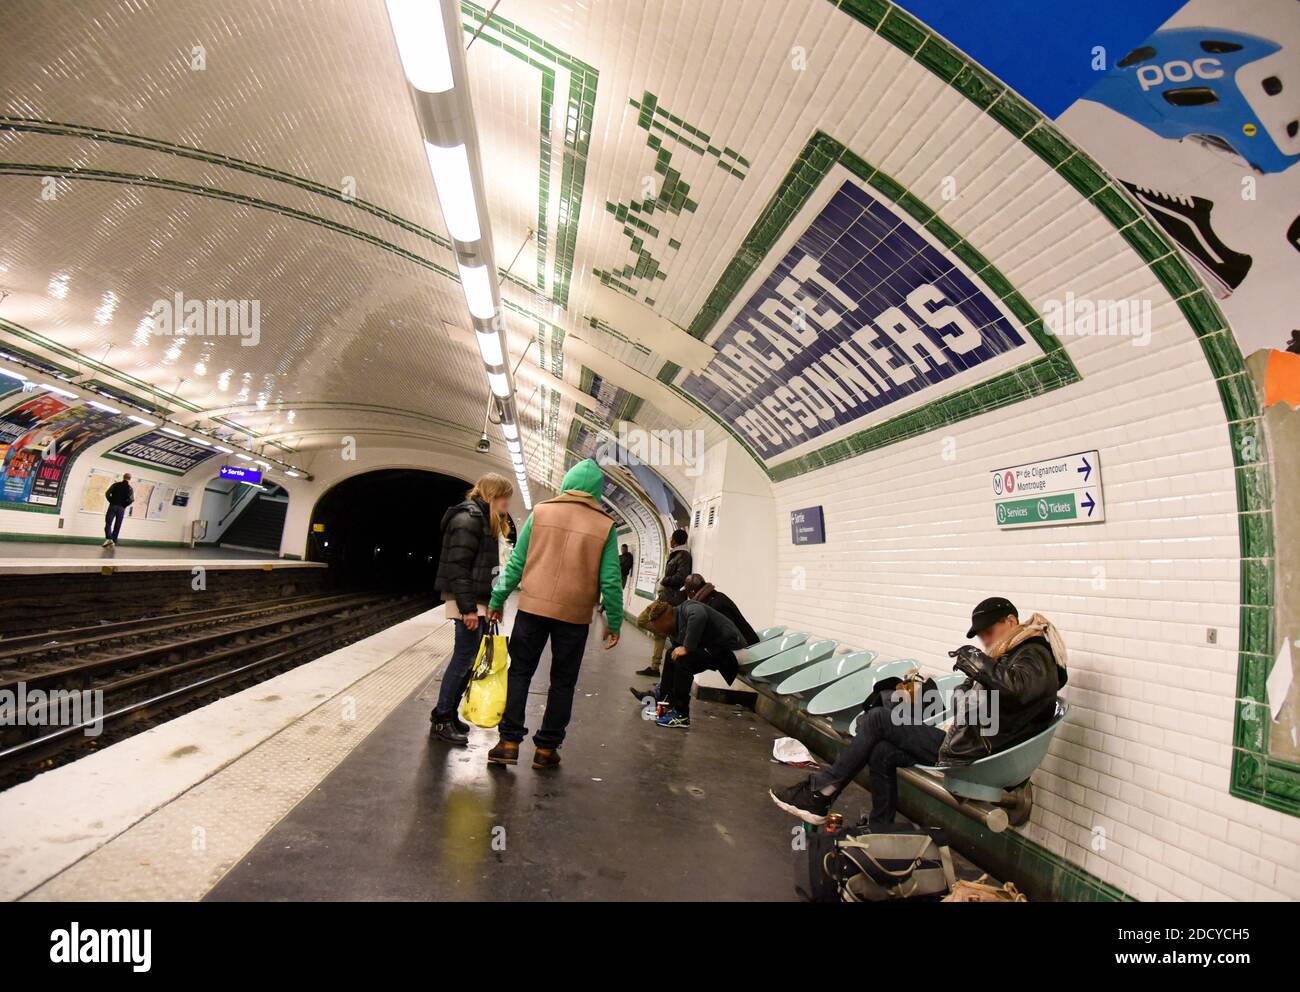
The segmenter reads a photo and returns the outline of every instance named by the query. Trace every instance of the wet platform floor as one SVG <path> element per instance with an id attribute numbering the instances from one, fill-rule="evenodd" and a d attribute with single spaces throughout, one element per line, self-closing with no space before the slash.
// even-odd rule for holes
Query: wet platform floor
<path id="1" fill-rule="evenodd" d="M 649 641 L 633 628 L 611 653 L 600 649 L 593 626 L 559 769 L 544 772 L 531 769 L 532 740 L 524 742 L 517 767 L 487 766 L 486 755 L 497 733 L 474 728 L 468 748 L 451 747 L 428 739 L 428 714 L 436 697 L 441 669 L 416 693 L 404 700 L 321 784 L 269 832 L 207 895 L 214 900 L 793 900 L 793 840 L 799 824 L 772 803 L 766 791 L 808 773 L 771 761 L 772 743 L 782 734 L 743 707 L 696 701 L 690 730 L 667 730 L 644 719 L 627 686 L 647 682 L 631 674 L 645 664 Z M 544 706 L 549 657 L 544 657 L 530 695 L 528 725 L 535 730 Z M 838 806 L 850 823 L 866 808 L 868 795 L 855 785 Z"/>

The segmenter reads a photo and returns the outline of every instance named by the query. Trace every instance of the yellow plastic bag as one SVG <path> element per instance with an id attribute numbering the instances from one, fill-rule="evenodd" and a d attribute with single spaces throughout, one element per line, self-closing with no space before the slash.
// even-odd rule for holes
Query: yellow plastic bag
<path id="1" fill-rule="evenodd" d="M 499 725 L 505 709 L 507 694 L 507 674 L 509 666 L 507 637 L 499 634 L 497 623 L 487 623 L 460 711 L 463 720 L 481 728 L 493 728 Z"/>

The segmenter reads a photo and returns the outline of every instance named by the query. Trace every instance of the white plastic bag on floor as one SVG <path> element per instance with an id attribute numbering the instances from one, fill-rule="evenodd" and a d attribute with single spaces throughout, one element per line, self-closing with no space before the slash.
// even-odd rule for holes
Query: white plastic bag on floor
<path id="1" fill-rule="evenodd" d="M 802 742 L 794 738 L 784 737 L 775 741 L 773 747 L 773 760 L 786 764 L 801 767 L 818 767 L 817 762 Z"/>

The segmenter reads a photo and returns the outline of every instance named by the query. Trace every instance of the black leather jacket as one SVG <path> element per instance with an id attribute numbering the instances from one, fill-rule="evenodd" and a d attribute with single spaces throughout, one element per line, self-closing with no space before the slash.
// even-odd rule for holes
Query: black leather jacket
<path id="1" fill-rule="evenodd" d="M 437 592 L 453 594 L 461 614 L 476 612 L 477 604 L 488 602 L 499 568 L 499 544 L 490 529 L 490 513 L 487 504 L 475 498 L 448 508 L 442 520 L 442 542 L 435 583 Z"/>
<path id="2" fill-rule="evenodd" d="M 947 733 L 939 751 L 939 763 L 950 765 L 968 764 L 1023 742 L 1049 726 L 1055 712 L 1057 691 L 1066 684 L 1066 671 L 1058 667 L 1047 639 L 1034 636 L 1022 642 L 997 661 L 968 644 L 953 653 L 957 660 L 954 668 L 967 674 L 969 678 L 956 690 L 955 701 L 966 697 L 970 718 L 963 723 L 960 713 Z M 996 733 L 990 733 L 975 719 L 978 713 L 989 715 L 995 712 L 988 695 L 996 691 Z M 972 694 L 980 694 L 978 709 Z"/>

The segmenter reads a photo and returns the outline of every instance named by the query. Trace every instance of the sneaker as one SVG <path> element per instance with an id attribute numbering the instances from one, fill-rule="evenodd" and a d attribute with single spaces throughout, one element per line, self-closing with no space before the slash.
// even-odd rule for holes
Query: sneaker
<path id="1" fill-rule="evenodd" d="M 661 670 L 651 667 L 634 672 L 638 676 L 658 679 L 661 675 Z"/>
<path id="2" fill-rule="evenodd" d="M 806 779 L 791 787 L 770 789 L 769 793 L 774 802 L 782 809 L 808 823 L 816 825 L 824 824 L 832 803 L 832 797 L 824 796 L 812 788 L 810 779 Z"/>
<path id="3" fill-rule="evenodd" d="M 107 539 L 102 543 L 101 547 L 108 548 L 106 547 L 111 547 L 114 543 L 109 539 Z"/>
<path id="4" fill-rule="evenodd" d="M 690 720 L 689 716 L 683 716 L 674 709 L 670 709 L 669 711 L 655 721 L 658 726 L 673 729 L 690 729 Z"/>
<path id="5" fill-rule="evenodd" d="M 1253 257 L 1233 250 L 1221 241 L 1210 224 L 1214 202 L 1198 196 L 1172 194 L 1125 182 L 1124 185 L 1153 215 L 1168 235 L 1180 245 L 1220 287 L 1219 297 L 1226 297 L 1242 283 L 1252 265 Z"/>
<path id="6" fill-rule="evenodd" d="M 553 748 L 536 747 L 532 767 L 541 770 L 550 769 L 558 767 L 561 759 L 557 749 Z"/>
<path id="7" fill-rule="evenodd" d="M 519 743 L 500 740 L 488 753 L 487 759 L 490 764 L 515 765 L 518 761 Z"/>
<path id="8" fill-rule="evenodd" d="M 463 746 L 468 743 L 468 736 L 457 728 L 453 720 L 436 717 L 432 717 L 430 734 L 433 738 L 452 745 Z"/>
<path id="9" fill-rule="evenodd" d="M 648 704 L 652 702 L 658 702 L 660 699 L 660 688 L 657 684 L 648 688 L 628 687 L 631 693 L 641 704 Z"/>

